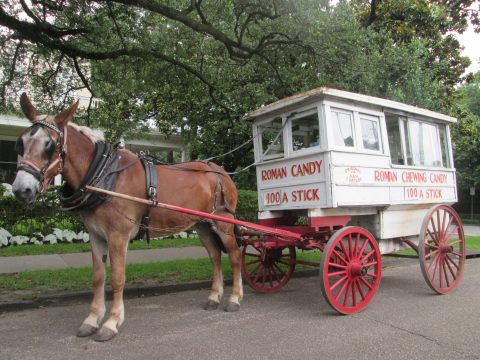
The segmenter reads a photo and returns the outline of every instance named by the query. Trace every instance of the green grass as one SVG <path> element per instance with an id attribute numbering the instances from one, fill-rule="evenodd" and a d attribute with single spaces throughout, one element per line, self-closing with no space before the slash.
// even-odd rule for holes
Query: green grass
<path id="1" fill-rule="evenodd" d="M 480 250 L 480 237 L 476 236 L 467 236 L 465 237 L 466 245 L 466 249 L 469 250 Z M 417 253 L 412 249 L 406 249 L 398 252 L 398 254 L 405 255 L 417 255 Z"/>
<path id="2" fill-rule="evenodd" d="M 57 244 L 33 245 L 11 246 L 0 248 L 0 257 L 5 256 L 39 255 L 50 254 L 58 254 L 84 252 L 90 252 L 90 243 L 59 243 Z M 149 245 L 146 240 L 135 240 L 129 244 L 129 250 L 164 248 L 195 246 L 201 246 L 200 240 L 196 237 L 190 237 L 192 238 L 180 239 L 175 239 L 171 238 L 167 239 L 152 239 Z"/>
<path id="3" fill-rule="evenodd" d="M 13 274 L 0 274 L 0 293 L 7 293 L 13 291 L 29 290 L 29 294 L 42 294 L 63 291 L 90 290 L 92 271 L 90 267 L 75 269 L 47 270 L 32 271 Z M 203 280 L 211 280 L 212 272 L 212 266 L 209 258 L 197 259 L 173 260 L 166 261 L 127 265 L 126 274 L 126 285 L 157 284 L 167 284 L 184 283 Z M 297 259 L 308 261 L 320 261 L 320 251 L 297 252 Z M 224 258 L 222 262 L 222 267 L 225 279 L 231 277 L 232 273 L 228 259 Z M 107 268 L 107 285 L 110 281 L 110 268 Z M 305 269 L 307 266 L 298 266 L 298 269 Z"/>

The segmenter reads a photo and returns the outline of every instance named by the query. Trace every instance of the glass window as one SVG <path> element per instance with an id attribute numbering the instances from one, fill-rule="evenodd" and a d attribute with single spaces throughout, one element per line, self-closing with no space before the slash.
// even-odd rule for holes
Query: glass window
<path id="1" fill-rule="evenodd" d="M 353 124 L 352 125 L 353 114 L 350 112 L 336 110 L 332 110 L 332 118 L 335 143 L 337 146 L 346 147 L 354 147 Z"/>
<path id="2" fill-rule="evenodd" d="M 440 140 L 438 131 L 436 125 L 418 122 L 419 121 L 410 121 L 409 124 L 410 136 L 413 158 L 413 165 L 419 166 L 438 167 L 442 166 L 442 158 L 439 140 Z"/>
<path id="3" fill-rule="evenodd" d="M 283 139 L 282 126 L 282 118 L 278 117 L 271 121 L 258 125 L 258 133 L 260 134 L 262 147 L 262 155 L 269 157 L 281 157 L 284 153 Z"/>
<path id="4" fill-rule="evenodd" d="M 391 160 L 393 164 L 404 165 L 405 161 L 400 131 L 399 122 L 399 117 L 395 115 L 386 114 L 385 119 L 386 119 L 386 123 Z"/>
<path id="5" fill-rule="evenodd" d="M 445 167 L 451 167 L 449 153 L 450 153 L 449 148 L 446 125 L 441 124 L 443 125 L 439 125 L 440 142 L 441 148 L 442 158 L 444 168 Z"/>
<path id="6" fill-rule="evenodd" d="M 292 147 L 293 151 L 297 151 L 302 149 L 315 147 L 319 147 L 319 122 L 318 115 L 315 111 L 315 113 L 305 116 L 298 117 L 291 120 L 292 136 Z"/>
<path id="7" fill-rule="evenodd" d="M 449 156 L 450 152 L 447 136 L 447 130 L 446 125 L 422 122 L 392 114 L 386 114 L 386 121 L 390 152 L 391 159 L 393 164 L 432 167 L 451 167 Z"/>
<path id="8" fill-rule="evenodd" d="M 0 140 L 0 183 L 7 183 L 12 184 L 16 174 L 17 166 L 17 155 L 14 149 L 15 141 L 10 141 Z"/>
<path id="9" fill-rule="evenodd" d="M 362 137 L 363 147 L 364 149 L 369 150 L 380 151 L 379 128 L 379 123 L 378 118 L 372 116 L 368 116 L 361 114 L 360 117 Z"/>

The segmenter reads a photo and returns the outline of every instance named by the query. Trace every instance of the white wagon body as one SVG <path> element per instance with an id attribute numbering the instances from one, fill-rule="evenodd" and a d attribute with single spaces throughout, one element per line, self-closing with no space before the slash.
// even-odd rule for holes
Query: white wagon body
<path id="1" fill-rule="evenodd" d="M 399 249 L 404 243 L 395 240 L 418 235 L 425 215 L 432 206 L 438 203 L 451 204 L 457 201 L 456 181 L 453 163 L 449 125 L 457 120 L 442 114 L 393 101 L 327 88 L 318 88 L 268 105 L 246 115 L 247 120 L 253 121 L 254 142 L 258 190 L 259 220 L 281 218 L 292 212 L 306 215 L 309 220 L 339 216 L 351 216 L 350 224 L 362 226 L 372 232 L 379 241 L 381 252 L 386 253 Z"/>

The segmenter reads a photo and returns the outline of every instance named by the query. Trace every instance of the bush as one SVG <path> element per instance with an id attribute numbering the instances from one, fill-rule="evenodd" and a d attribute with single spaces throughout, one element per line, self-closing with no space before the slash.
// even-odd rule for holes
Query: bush
<path id="1" fill-rule="evenodd" d="M 55 227 L 63 230 L 71 230 L 77 233 L 85 229 L 78 214 L 73 212 L 61 212 L 56 210 L 57 203 L 56 196 L 56 188 L 52 187 L 45 195 L 43 199 L 36 202 L 35 207 L 23 205 L 13 197 L 0 197 L 0 228 L 4 228 L 14 236 L 19 235 L 31 236 L 35 233 L 52 234 Z"/>
<path id="2" fill-rule="evenodd" d="M 251 222 L 257 222 L 258 212 L 258 201 L 257 192 L 252 190 L 244 190 L 238 189 L 238 202 L 236 214 L 238 219 Z"/>

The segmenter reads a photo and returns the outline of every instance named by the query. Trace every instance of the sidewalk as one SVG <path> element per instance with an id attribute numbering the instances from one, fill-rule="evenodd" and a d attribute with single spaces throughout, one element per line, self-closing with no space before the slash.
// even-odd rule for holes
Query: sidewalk
<path id="1" fill-rule="evenodd" d="M 92 265 L 91 252 L 83 253 L 58 254 L 44 255 L 0 257 L 0 274 L 37 270 L 89 267 Z M 127 264 L 140 263 L 190 258 L 188 259 L 205 258 L 209 256 L 203 247 L 184 247 L 182 248 L 170 248 L 142 250 L 132 250 L 127 252 Z"/>
<path id="2" fill-rule="evenodd" d="M 92 263 L 90 251 L 85 253 L 58 254 L 46 255 L 4 257 L 0 257 L 0 274 L 14 273 L 19 272 L 37 270 L 89 267 Z M 127 264 L 180 259 L 187 259 L 208 258 L 206 250 L 202 247 L 184 247 L 182 248 L 172 248 L 141 250 L 132 250 L 127 252 Z M 464 231 L 466 236 L 480 236 L 480 226 L 476 225 L 464 225 Z M 475 250 L 475 254 L 468 252 L 468 257 L 475 257 L 479 254 Z"/>

